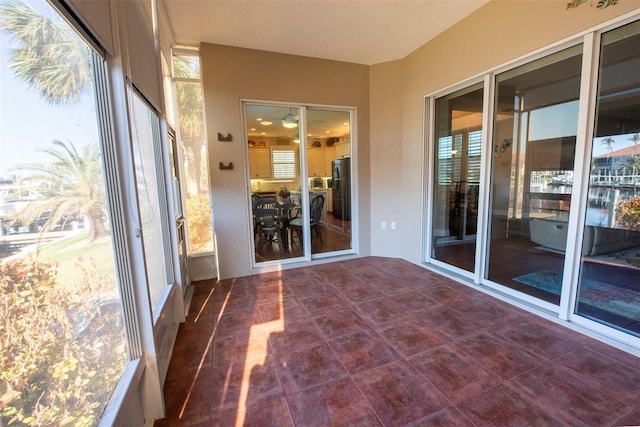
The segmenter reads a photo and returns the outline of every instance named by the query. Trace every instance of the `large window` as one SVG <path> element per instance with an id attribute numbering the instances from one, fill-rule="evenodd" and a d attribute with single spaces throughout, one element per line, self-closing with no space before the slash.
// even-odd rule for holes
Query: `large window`
<path id="1" fill-rule="evenodd" d="M 640 21 L 602 35 L 602 42 L 595 129 L 592 145 L 591 165 L 584 232 L 580 283 L 576 312 L 581 315 L 640 336 L 640 117 Z"/>
<path id="2" fill-rule="evenodd" d="M 179 128 L 179 143 L 182 150 L 182 156 L 184 163 L 186 195 L 186 214 L 189 248 L 191 254 L 206 253 L 213 251 L 213 235 L 210 198 L 209 194 L 208 161 L 204 120 L 204 106 L 200 68 L 200 61 L 197 49 L 174 49 L 173 64 L 173 74 L 176 88 L 177 108 Z"/>
<path id="3" fill-rule="evenodd" d="M 142 234 L 148 285 L 152 303 L 154 307 L 158 302 L 172 275 L 172 271 L 166 269 L 171 267 L 170 250 L 165 244 L 169 239 L 167 222 L 168 214 L 163 183 L 164 176 L 162 166 L 158 117 L 133 90 L 129 88 L 130 116 L 132 128 L 135 168 L 135 174 L 140 222 Z"/>
<path id="4" fill-rule="evenodd" d="M 92 60 L 98 70 L 104 63 L 45 2 L 0 2 L 0 17 L 2 21 L 0 116 L 0 311 L 0 365 L 1 425 L 96 425 L 128 361 L 113 250 L 113 228 L 108 218 L 108 191 L 105 185 L 103 165 L 105 157 L 98 127 L 95 100 L 105 82 L 92 73 Z"/>

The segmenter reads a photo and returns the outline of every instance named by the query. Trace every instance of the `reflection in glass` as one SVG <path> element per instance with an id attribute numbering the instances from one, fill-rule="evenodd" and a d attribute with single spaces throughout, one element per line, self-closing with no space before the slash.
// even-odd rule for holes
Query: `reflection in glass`
<path id="1" fill-rule="evenodd" d="M 552 303 L 559 304 L 567 234 L 567 226 L 573 180 L 574 157 L 577 126 L 582 46 L 576 46 L 501 74 L 496 79 L 494 146 L 492 168 L 490 233 L 487 278 L 493 281 Z"/>
<path id="2" fill-rule="evenodd" d="M 474 272 L 476 242 L 481 155 L 482 148 L 483 90 L 482 83 L 436 100 L 435 105 L 435 128 L 434 179 L 436 184 L 434 188 L 434 202 L 432 224 L 433 238 L 432 257 L 468 271 Z"/>
<path id="3" fill-rule="evenodd" d="M 350 150 L 350 115 L 349 111 L 326 110 L 314 108 L 307 109 L 308 131 L 307 151 L 310 200 L 314 198 L 325 200 L 316 216 L 320 225 L 317 229 L 321 234 L 320 236 L 313 232 L 311 238 L 311 250 L 312 254 L 351 249 L 351 229 L 352 207 L 351 202 L 352 174 Z"/>
<path id="4" fill-rule="evenodd" d="M 280 106 L 247 104 L 245 108 L 248 140 L 249 170 L 251 189 L 251 206 L 253 221 L 253 235 L 254 259 L 256 263 L 290 258 L 301 257 L 303 253 L 300 242 L 303 237 L 302 228 L 297 228 L 290 222 L 296 218 L 303 218 L 305 209 L 301 195 L 300 147 L 299 128 L 299 109 Z"/>
<path id="5" fill-rule="evenodd" d="M 306 135 L 300 135 L 299 121 L 300 109 L 292 107 L 246 104 L 245 111 L 248 140 L 249 173 L 251 185 L 255 257 L 255 263 L 304 256 L 308 237 L 312 254 L 324 253 L 351 249 L 351 226 L 350 133 L 350 111 L 307 108 Z M 302 175 L 302 149 L 306 150 L 306 176 Z M 263 206 L 265 197 L 272 202 L 265 211 Z M 308 221 L 309 236 L 304 232 L 307 228 Z"/>
<path id="6" fill-rule="evenodd" d="M 636 22 L 603 35 L 599 76 L 598 99 L 589 184 L 587 212 L 585 220 L 581 274 L 576 313 L 640 336 L 640 109 L 640 49 L 640 23 Z"/>

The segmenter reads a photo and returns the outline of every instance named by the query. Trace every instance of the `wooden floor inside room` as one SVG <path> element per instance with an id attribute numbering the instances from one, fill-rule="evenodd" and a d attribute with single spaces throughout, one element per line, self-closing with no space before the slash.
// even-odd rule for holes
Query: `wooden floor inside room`
<path id="1" fill-rule="evenodd" d="M 341 220 L 336 220 L 329 212 L 326 221 L 321 226 L 322 243 L 313 230 L 312 231 L 311 250 L 312 254 L 338 251 L 351 249 L 351 221 Z M 256 246 L 255 258 L 256 262 L 262 262 L 281 259 L 303 257 L 303 248 L 302 243 L 296 235 L 289 233 L 289 239 L 292 240 L 288 245 L 285 245 L 281 253 L 280 248 L 280 242 L 276 241 Z"/>
<path id="2" fill-rule="evenodd" d="M 155 426 L 436 426 L 540 426 L 544 425 L 615 426 L 640 425 L 640 358 L 614 348 L 428 270 L 399 259 L 365 257 L 220 281 L 211 280 L 195 283 L 191 309 L 186 321 L 180 326 L 164 386 L 166 418 L 155 422 Z"/>
<path id="3" fill-rule="evenodd" d="M 543 248 L 526 237 L 511 236 L 508 238 L 492 240 L 490 248 L 489 274 L 487 278 L 492 282 L 506 286 L 552 304 L 559 305 L 560 301 L 560 295 L 532 287 L 515 280 L 515 278 L 527 273 L 545 271 L 551 271 L 562 272 L 564 268 L 564 253 Z M 632 267 L 614 266 L 586 257 L 582 271 L 583 277 L 617 287 L 634 291 L 640 294 L 640 285 L 635 278 L 637 273 Z M 438 246 L 436 251 L 437 259 L 446 263 L 463 268 L 468 271 L 473 271 L 475 262 L 475 240 L 466 243 Z M 640 318 L 633 318 L 623 317 L 584 303 L 581 307 L 586 315 L 603 321 L 614 327 L 620 327 L 640 335 Z"/>

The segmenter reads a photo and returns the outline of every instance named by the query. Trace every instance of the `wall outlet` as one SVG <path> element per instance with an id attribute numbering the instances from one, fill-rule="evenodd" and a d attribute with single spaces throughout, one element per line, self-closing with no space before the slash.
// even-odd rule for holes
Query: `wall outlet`
<path id="1" fill-rule="evenodd" d="M 394 221 L 390 223 L 390 225 L 391 229 L 395 230 L 396 228 L 396 222 Z"/>
<path id="2" fill-rule="evenodd" d="M 386 221 L 382 221 L 381 224 L 381 229 L 383 229 L 383 230 L 387 228 L 387 224 Z"/>

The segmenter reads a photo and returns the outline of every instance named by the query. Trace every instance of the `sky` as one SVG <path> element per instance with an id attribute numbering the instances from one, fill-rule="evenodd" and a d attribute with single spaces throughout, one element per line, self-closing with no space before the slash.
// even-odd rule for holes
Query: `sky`
<path id="1" fill-rule="evenodd" d="M 64 142 L 71 141 L 78 149 L 87 144 L 95 144 L 98 140 L 95 110 L 92 93 L 88 91 L 83 95 L 80 104 L 61 106 L 47 103 L 35 89 L 30 88 L 24 81 L 17 79 L 8 67 L 10 59 L 8 51 L 16 46 L 6 32 L 0 32 L 0 177 L 7 178 L 13 174 L 24 175 L 25 171 L 10 171 L 17 164 L 40 162 L 47 163 L 51 157 L 43 153 L 38 153 L 38 148 L 53 147 L 52 141 L 59 140 Z M 28 2 L 35 9 L 50 8 L 46 2 Z M 53 16 L 47 10 L 47 16 Z"/>

